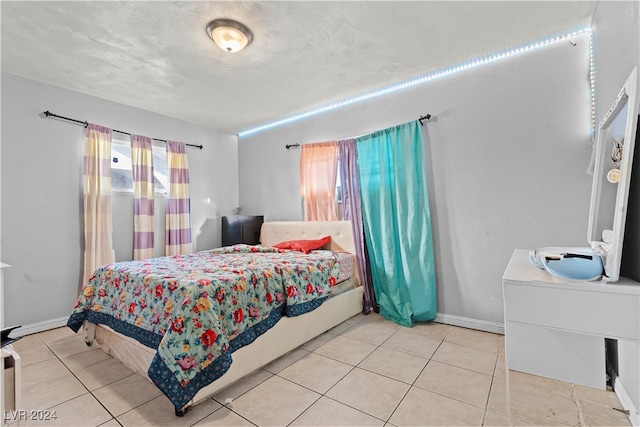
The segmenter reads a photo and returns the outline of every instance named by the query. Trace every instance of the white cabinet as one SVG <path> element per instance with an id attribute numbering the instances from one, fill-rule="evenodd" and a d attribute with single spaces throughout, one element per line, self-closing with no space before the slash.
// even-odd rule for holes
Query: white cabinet
<path id="1" fill-rule="evenodd" d="M 0 329 L 4 328 L 4 295 L 3 272 L 4 269 L 10 267 L 10 265 L 0 262 Z"/>
<path id="2" fill-rule="evenodd" d="M 10 344 L 0 349 L 1 362 L 0 369 L 0 416 L 2 416 L 2 425 L 6 425 L 5 411 L 15 410 L 21 407 L 21 361 L 20 357 Z M 11 266 L 0 262 L 0 329 L 4 329 L 4 297 L 3 270 Z"/>
<path id="3" fill-rule="evenodd" d="M 614 283 L 572 281 L 555 277 L 531 265 L 527 250 L 515 250 L 503 277 L 505 317 L 506 360 L 508 369 L 515 370 L 596 388 L 602 389 L 606 388 L 605 345 L 604 339 L 608 338 L 639 343 L 640 339 L 640 283 L 623 278 Z"/>
<path id="4" fill-rule="evenodd" d="M 8 345 L 0 349 L 2 361 L 3 381 L 3 410 L 2 414 L 5 415 L 4 411 L 8 411 L 22 409 L 21 396 L 21 358 L 12 346 Z"/>

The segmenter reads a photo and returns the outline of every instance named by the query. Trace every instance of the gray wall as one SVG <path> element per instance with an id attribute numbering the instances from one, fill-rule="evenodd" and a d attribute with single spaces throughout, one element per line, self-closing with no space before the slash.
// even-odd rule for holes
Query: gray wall
<path id="1" fill-rule="evenodd" d="M 324 141 L 363 134 L 415 119 L 429 112 L 435 118 L 423 127 L 435 249 L 438 313 L 503 324 L 502 274 L 515 248 L 535 248 L 543 246 L 586 246 L 591 176 L 586 174 L 591 152 L 591 123 L 589 88 L 589 36 L 573 37 L 575 47 L 567 40 L 413 88 L 240 139 L 239 143 L 240 175 L 240 204 L 244 213 L 264 214 L 267 220 L 302 219 L 299 191 L 299 150 L 285 150 L 284 144 Z"/>
<path id="2" fill-rule="evenodd" d="M 30 324 L 69 316 L 79 290 L 82 271 L 82 180 L 83 126 L 41 117 L 45 109 L 62 115 L 148 136 L 205 145 L 203 150 L 187 147 L 191 184 L 192 214 L 191 218 L 195 250 L 202 250 L 220 245 L 220 217 L 230 213 L 238 204 L 238 180 L 237 136 L 226 133 L 3 73 L 1 83 L 2 104 L 1 131 L 1 260 L 13 266 L 5 271 L 5 325 Z M 132 194 L 115 194 L 113 207 L 114 241 L 117 259 L 132 259 Z M 162 214 L 164 210 L 160 199 L 156 215 Z"/>
<path id="3" fill-rule="evenodd" d="M 611 105 L 633 68 L 640 65 L 640 3 L 636 1 L 614 2 L 600 1 L 593 22 L 594 36 L 595 68 L 597 77 L 596 84 L 596 119 L 598 124 Z M 640 410 L 640 348 L 637 344 L 619 341 L 618 350 L 619 376 L 635 407 L 636 411 Z M 630 197 L 635 204 L 640 197 L 640 183 L 632 183 L 632 191 Z M 627 216 L 627 228 L 638 229 L 640 219 Z M 640 322 L 640 315 L 634 319 L 629 319 L 630 322 Z M 625 260 L 623 252 L 623 262 L 632 262 L 637 264 L 638 260 Z M 634 168 L 640 167 L 637 163 Z"/>

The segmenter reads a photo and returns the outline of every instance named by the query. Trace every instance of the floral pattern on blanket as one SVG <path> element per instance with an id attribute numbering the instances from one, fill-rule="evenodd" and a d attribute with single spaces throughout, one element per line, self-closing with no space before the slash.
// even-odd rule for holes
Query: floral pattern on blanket
<path id="1" fill-rule="evenodd" d="M 149 372 L 150 377 L 179 408 L 189 401 L 198 389 L 224 374 L 231 362 L 229 353 L 249 343 L 276 323 L 282 314 L 297 315 L 311 310 L 321 304 L 335 283 L 339 270 L 339 259 L 335 253 L 328 251 L 314 251 L 308 254 L 259 246 L 238 245 L 186 255 L 155 258 L 142 261 L 120 262 L 99 268 L 84 286 L 68 323 L 71 328 L 77 331 L 85 319 L 97 323 L 105 323 L 119 331 L 131 335 L 142 343 L 158 350 Z"/>

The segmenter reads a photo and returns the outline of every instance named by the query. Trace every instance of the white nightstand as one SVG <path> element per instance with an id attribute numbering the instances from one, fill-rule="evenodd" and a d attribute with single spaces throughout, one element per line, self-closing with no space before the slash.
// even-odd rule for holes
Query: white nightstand
<path id="1" fill-rule="evenodd" d="M 515 250 L 503 277 L 503 286 L 505 309 L 506 368 L 600 389 L 606 389 L 605 338 L 634 342 L 640 342 L 640 283 L 623 278 L 614 283 L 583 282 L 560 279 L 531 265 L 527 250 Z"/>

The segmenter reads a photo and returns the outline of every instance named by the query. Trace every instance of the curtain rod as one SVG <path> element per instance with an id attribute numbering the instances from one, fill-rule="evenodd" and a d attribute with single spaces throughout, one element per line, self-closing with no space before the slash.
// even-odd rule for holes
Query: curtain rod
<path id="1" fill-rule="evenodd" d="M 50 117 L 57 118 L 76 123 L 83 124 L 85 128 L 90 124 L 86 121 L 82 121 L 55 114 L 45 110 L 44 114 L 46 117 Z M 112 132 L 115 132 L 131 136 L 131 133 L 117 130 L 112 128 Z M 187 146 L 193 147 L 203 149 L 203 145 L 185 144 Z M 153 140 L 166 143 L 168 141 L 162 139 L 154 138 L 150 138 Z"/>
<path id="2" fill-rule="evenodd" d="M 424 125 L 423 120 L 427 121 L 431 119 L 431 114 L 427 114 L 419 117 L 418 121 L 419 121 L 421 126 L 423 126 Z M 298 143 L 294 144 L 288 144 L 284 147 L 288 150 L 292 148 L 298 148 L 302 145 Z M 345 139 L 355 139 L 352 137 L 350 138 L 342 138 Z"/>

